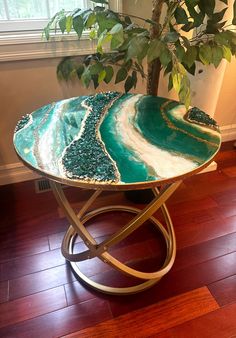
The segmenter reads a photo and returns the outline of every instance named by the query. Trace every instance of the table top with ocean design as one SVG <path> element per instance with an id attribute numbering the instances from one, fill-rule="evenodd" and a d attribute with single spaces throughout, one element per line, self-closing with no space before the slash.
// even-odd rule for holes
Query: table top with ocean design
<path id="1" fill-rule="evenodd" d="M 177 102 L 163 98 L 138 94 L 124 94 L 116 92 L 107 92 L 94 95 L 72 98 L 49 104 L 23 117 L 17 124 L 14 135 L 14 145 L 18 155 L 26 165 L 43 175 L 54 180 L 68 185 L 109 190 L 119 190 L 147 188 L 179 180 L 200 171 L 212 161 L 220 147 L 221 139 L 218 126 L 212 118 L 197 108 L 190 108 L 187 112 L 185 107 Z"/>

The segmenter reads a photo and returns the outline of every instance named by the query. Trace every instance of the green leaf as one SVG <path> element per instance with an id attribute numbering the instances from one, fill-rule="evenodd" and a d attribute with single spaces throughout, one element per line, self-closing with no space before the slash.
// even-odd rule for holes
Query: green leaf
<path id="1" fill-rule="evenodd" d="M 75 64 L 72 59 L 68 57 L 66 58 L 65 58 L 58 64 L 57 69 L 57 76 L 59 80 L 63 79 L 67 81 L 70 80 L 72 72 L 75 70 Z"/>
<path id="2" fill-rule="evenodd" d="M 65 12 L 66 11 L 62 10 L 58 12 L 49 20 L 49 21 L 47 25 L 43 30 L 43 35 L 42 33 L 43 38 L 45 35 L 45 37 L 48 41 L 50 37 L 50 30 L 52 29 L 56 29 L 56 27 L 60 19 L 64 16 L 65 16 Z"/>
<path id="3" fill-rule="evenodd" d="M 148 47 L 148 40 L 146 37 L 140 36 L 135 36 L 135 37 L 131 39 L 129 45 L 127 53 L 127 60 L 131 59 L 136 57 L 141 64 L 141 61 L 146 55 Z"/>
<path id="4" fill-rule="evenodd" d="M 99 62 L 96 63 L 90 66 L 89 70 L 90 70 L 91 75 L 94 75 L 100 73 L 103 69 L 103 65 Z"/>
<path id="5" fill-rule="evenodd" d="M 125 34 L 124 42 L 123 43 L 119 48 L 120 53 L 121 52 L 129 50 L 128 49 L 129 44 L 132 38 L 132 36 L 128 36 Z"/>
<path id="6" fill-rule="evenodd" d="M 105 12 L 107 15 L 107 17 L 112 18 L 118 22 L 122 23 L 122 22 L 120 18 L 119 12 L 116 12 L 108 8 L 108 9 L 105 10 Z"/>
<path id="7" fill-rule="evenodd" d="M 147 57 L 148 63 L 149 63 L 156 59 L 160 56 L 161 52 L 164 47 L 164 43 L 157 39 L 154 40 L 152 40 L 149 46 L 148 52 L 147 53 Z"/>
<path id="8" fill-rule="evenodd" d="M 185 66 L 185 70 L 186 68 L 187 72 L 194 76 L 196 71 L 196 64 L 195 61 L 191 67 L 188 67 L 186 64 Z"/>
<path id="9" fill-rule="evenodd" d="M 85 68 L 83 64 L 79 64 L 79 65 L 76 70 L 78 78 L 81 79 L 81 77 L 83 73 Z"/>
<path id="10" fill-rule="evenodd" d="M 89 28 L 95 24 L 96 20 L 96 15 L 93 11 L 92 13 L 90 13 L 86 21 L 85 27 L 88 28 Z"/>
<path id="11" fill-rule="evenodd" d="M 79 15 L 73 18 L 73 27 L 78 36 L 78 38 L 80 38 L 82 34 L 84 27 L 84 25 L 82 17 Z"/>
<path id="12" fill-rule="evenodd" d="M 131 35 L 133 36 L 139 34 L 146 34 L 147 37 L 149 35 L 149 31 L 147 29 L 140 27 L 136 26 L 138 25 L 132 24 L 130 25 L 123 30 L 130 36 Z"/>
<path id="13" fill-rule="evenodd" d="M 81 10 L 81 8 L 77 8 L 74 10 L 73 11 L 71 14 L 71 17 L 72 15 L 74 19 L 75 18 Z"/>
<path id="14" fill-rule="evenodd" d="M 189 48 L 190 47 L 190 43 L 188 39 L 189 38 L 184 37 L 186 36 L 181 36 L 182 41 L 183 39 L 183 43 L 185 47 L 185 48 Z"/>
<path id="15" fill-rule="evenodd" d="M 111 44 L 110 46 L 112 50 L 115 50 L 123 45 L 124 39 L 125 38 L 121 35 L 115 34 L 117 35 L 113 35 L 111 39 Z"/>
<path id="16" fill-rule="evenodd" d="M 92 29 L 89 34 L 89 38 L 92 40 L 94 40 L 96 38 L 97 34 L 95 29 Z"/>
<path id="17" fill-rule="evenodd" d="M 65 32 L 66 28 L 67 17 L 65 16 L 64 16 L 59 20 L 58 24 L 61 31 L 63 34 Z"/>
<path id="18" fill-rule="evenodd" d="M 47 25 L 43 30 L 43 33 L 47 41 L 49 40 L 50 36 L 50 26 Z"/>
<path id="19" fill-rule="evenodd" d="M 83 73 L 81 77 L 82 84 L 87 88 L 89 87 L 90 83 L 92 78 L 90 73 L 89 68 L 86 68 Z"/>
<path id="20" fill-rule="evenodd" d="M 103 54 L 103 49 L 102 47 L 104 43 L 107 43 L 111 41 L 112 37 L 112 35 L 106 32 L 108 31 L 106 29 L 99 37 L 97 44 L 97 51 L 99 54 Z"/>
<path id="21" fill-rule="evenodd" d="M 125 83 L 125 91 L 126 93 L 130 91 L 134 86 L 135 81 L 133 77 L 132 76 L 128 76 Z"/>
<path id="22" fill-rule="evenodd" d="M 182 62 L 183 59 L 185 55 L 185 50 L 178 41 L 175 46 L 176 46 L 176 55 L 179 61 Z"/>
<path id="23" fill-rule="evenodd" d="M 187 110 L 189 107 L 191 102 L 190 87 L 190 82 L 187 76 L 183 76 L 182 78 L 180 91 L 179 92 L 179 96 L 180 102 L 184 104 Z"/>
<path id="24" fill-rule="evenodd" d="M 89 54 L 91 55 L 86 55 L 83 60 L 83 63 L 87 66 L 89 66 L 92 60 L 93 56 L 94 55 Z"/>
<path id="25" fill-rule="evenodd" d="M 236 0 L 235 0 L 233 6 L 233 17 L 232 24 L 235 25 L 236 25 Z"/>
<path id="26" fill-rule="evenodd" d="M 170 62 L 169 63 L 165 69 L 164 73 L 164 77 L 165 76 L 171 72 L 173 68 L 173 65 L 172 61 Z"/>
<path id="27" fill-rule="evenodd" d="M 131 59 L 127 61 L 124 65 L 124 66 L 126 69 L 128 73 L 131 68 L 133 63 L 133 61 Z"/>
<path id="28" fill-rule="evenodd" d="M 116 76 L 115 83 L 116 84 L 125 80 L 128 74 L 128 73 L 126 69 L 122 67 L 122 68 L 119 69 Z"/>
<path id="29" fill-rule="evenodd" d="M 187 48 L 185 55 L 183 59 L 183 62 L 190 68 L 193 64 L 195 61 L 197 57 L 197 48 L 195 46 L 191 46 Z"/>
<path id="30" fill-rule="evenodd" d="M 228 45 L 228 41 L 227 34 L 224 33 L 226 32 L 222 32 L 217 34 L 214 36 L 214 41 L 219 44 L 224 45 Z"/>
<path id="31" fill-rule="evenodd" d="M 92 74 L 91 80 L 93 81 L 94 89 L 97 89 L 99 87 L 98 76 L 97 74 L 93 75 Z"/>
<path id="32" fill-rule="evenodd" d="M 113 50 L 118 48 L 122 45 L 124 41 L 124 37 L 123 26 L 119 23 L 118 23 L 110 30 L 109 34 L 113 35 L 112 36 L 111 43 L 111 49 Z"/>
<path id="33" fill-rule="evenodd" d="M 212 17 L 212 21 L 217 23 L 221 21 L 222 20 L 224 16 L 227 9 L 228 9 L 227 7 L 225 8 L 219 12 L 213 14 Z"/>
<path id="34" fill-rule="evenodd" d="M 185 1 L 188 8 L 191 7 L 195 8 L 194 7 L 198 4 L 199 4 L 200 0 L 187 0 Z"/>
<path id="35" fill-rule="evenodd" d="M 73 25 L 73 19 L 71 15 L 70 15 L 66 17 L 66 31 L 68 34 L 71 30 Z"/>
<path id="36" fill-rule="evenodd" d="M 166 67 L 172 59 L 172 55 L 167 46 L 164 45 L 164 47 L 161 51 L 160 57 L 160 61 L 163 66 Z"/>
<path id="37" fill-rule="evenodd" d="M 95 12 L 104 11 L 106 8 L 103 6 L 98 5 L 94 7 L 94 10 Z"/>
<path id="38" fill-rule="evenodd" d="M 124 19 L 125 19 L 125 23 L 128 25 L 131 25 L 132 24 L 132 20 L 131 19 L 127 14 Z"/>
<path id="39" fill-rule="evenodd" d="M 105 66 L 106 75 L 104 79 L 105 83 L 106 83 L 108 84 L 111 80 L 114 74 L 114 70 L 113 70 L 112 66 L 107 66 L 106 68 Z"/>
<path id="40" fill-rule="evenodd" d="M 88 8 L 90 9 L 86 9 L 82 11 L 81 11 L 80 15 L 82 16 L 84 23 L 85 26 L 87 21 L 89 17 L 89 16 L 92 11 L 92 9 Z"/>
<path id="41" fill-rule="evenodd" d="M 121 32 L 123 33 L 123 28 L 122 24 L 118 23 L 115 25 L 114 25 L 110 31 L 110 34 L 115 35 L 113 34 L 117 34 Z"/>
<path id="42" fill-rule="evenodd" d="M 172 81 L 174 90 L 178 93 L 179 93 L 181 86 L 181 82 L 182 78 L 181 74 L 180 74 L 176 72 L 172 73 Z"/>
<path id="43" fill-rule="evenodd" d="M 210 45 L 206 44 L 202 45 L 201 45 L 199 49 L 199 58 L 204 65 L 209 65 L 212 61 L 212 51 Z"/>
<path id="44" fill-rule="evenodd" d="M 195 27 L 199 27 L 203 23 L 205 16 L 205 11 L 203 10 L 198 11 L 194 8 L 195 6 L 194 4 L 193 6 L 193 1 L 189 0 L 189 1 L 186 0 L 186 2 L 187 8 L 191 17 L 194 21 L 191 25 L 191 21 L 182 27 L 185 31 L 189 31 L 191 29 Z M 213 0 L 209 0 L 211 1 Z M 199 5 L 200 7 L 200 4 Z"/>
<path id="45" fill-rule="evenodd" d="M 175 11 L 174 15 L 177 23 L 180 24 L 187 24 L 188 22 L 188 17 L 185 11 L 182 7 L 177 7 L 177 9 Z"/>
<path id="46" fill-rule="evenodd" d="M 214 65 L 216 69 L 219 65 L 223 57 L 223 51 L 221 47 L 217 46 L 213 46 L 212 49 L 212 62 Z"/>
<path id="47" fill-rule="evenodd" d="M 215 7 L 215 0 L 200 0 L 199 6 L 200 10 L 208 15 L 208 17 L 211 17 L 214 11 Z"/>
<path id="48" fill-rule="evenodd" d="M 169 32 L 164 36 L 163 41 L 167 43 L 171 43 L 171 42 L 173 43 L 177 41 L 178 41 L 180 34 L 175 31 L 170 31 L 172 32 Z"/>
<path id="49" fill-rule="evenodd" d="M 177 68 L 179 73 L 183 75 L 186 75 L 186 68 L 180 63 L 178 63 L 178 67 Z"/>
<path id="50" fill-rule="evenodd" d="M 215 34 L 219 33 L 219 29 L 220 31 L 224 26 L 227 21 L 221 22 L 222 23 L 217 23 L 212 20 L 208 20 L 207 22 L 206 31 L 207 34 Z"/>
<path id="51" fill-rule="evenodd" d="M 226 35 L 227 39 L 231 45 L 236 45 L 236 33 L 232 31 L 225 31 L 224 34 Z"/>
<path id="52" fill-rule="evenodd" d="M 222 46 L 223 53 L 223 57 L 229 62 L 231 62 L 232 53 L 231 52 L 230 48 L 226 46 Z"/>
<path id="53" fill-rule="evenodd" d="M 136 88 L 137 82 L 137 72 L 135 71 L 132 72 L 133 83 L 133 87 Z"/>
<path id="54" fill-rule="evenodd" d="M 106 76 L 106 72 L 104 68 L 99 74 L 98 77 L 98 82 L 99 84 L 104 80 Z"/>
<path id="55" fill-rule="evenodd" d="M 109 16 L 106 12 L 97 12 L 96 15 L 96 19 L 98 23 L 99 27 L 98 35 L 100 35 L 103 31 L 112 29 L 113 25 L 114 26 L 118 23 L 117 19 L 114 18 Z"/>
<path id="56" fill-rule="evenodd" d="M 170 91 L 173 87 L 173 83 L 172 76 L 170 73 L 169 77 L 168 86 L 168 91 Z"/>

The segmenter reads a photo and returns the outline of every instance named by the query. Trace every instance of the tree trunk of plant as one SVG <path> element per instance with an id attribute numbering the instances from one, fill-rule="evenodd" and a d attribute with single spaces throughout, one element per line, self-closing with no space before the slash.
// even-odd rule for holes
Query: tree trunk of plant
<path id="1" fill-rule="evenodd" d="M 148 70 L 147 87 L 146 92 L 147 90 L 147 94 L 157 96 L 161 66 L 160 60 L 156 59 L 148 65 Z M 152 20 L 158 24 L 154 25 L 151 25 L 150 32 L 150 39 L 154 39 L 158 37 L 160 33 L 160 28 L 159 26 L 162 8 L 164 3 L 164 0 L 153 0 Z"/>
<path id="2" fill-rule="evenodd" d="M 157 96 L 159 84 L 159 80 L 161 68 L 161 64 L 159 59 L 157 59 L 148 65 L 148 75 L 147 84 L 147 88 L 146 90 L 148 95 L 150 95 Z"/>

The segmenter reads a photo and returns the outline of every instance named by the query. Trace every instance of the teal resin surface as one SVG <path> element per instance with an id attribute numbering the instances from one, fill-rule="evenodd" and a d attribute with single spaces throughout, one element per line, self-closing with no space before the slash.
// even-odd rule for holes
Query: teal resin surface
<path id="1" fill-rule="evenodd" d="M 16 151 L 23 161 L 34 169 L 49 177 L 59 181 L 74 185 L 83 186 L 88 183 L 92 186 L 108 186 L 149 185 L 166 181 L 173 181 L 194 172 L 198 171 L 212 160 L 219 149 L 221 140 L 219 131 L 216 122 L 205 113 L 196 108 L 191 108 L 187 113 L 184 106 L 176 102 L 162 98 L 135 94 L 123 94 L 115 92 L 97 94 L 93 96 L 82 96 L 47 105 L 24 117 L 17 124 L 14 135 L 14 143 Z"/>

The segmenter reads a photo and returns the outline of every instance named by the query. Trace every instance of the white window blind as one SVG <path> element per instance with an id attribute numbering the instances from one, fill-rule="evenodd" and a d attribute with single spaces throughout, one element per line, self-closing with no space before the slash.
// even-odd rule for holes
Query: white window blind
<path id="1" fill-rule="evenodd" d="M 73 10 L 76 8 L 85 9 L 91 7 L 92 3 L 88 0 L 32 0 L 0 0 L 0 31 L 5 32 L 29 31 L 30 30 L 32 31 L 41 29 L 46 26 L 49 19 L 57 12 L 62 9 L 69 11 Z"/>
<path id="2" fill-rule="evenodd" d="M 51 42 L 46 42 L 42 40 L 42 30 L 46 25 L 51 17 L 57 12 L 63 8 L 67 11 L 73 10 L 77 8 L 85 9 L 94 6 L 94 2 L 87 0 L 0 0 L 0 62 L 49 58 L 73 55 L 83 55 L 91 53 L 95 51 L 95 42 L 88 39 L 88 34 L 85 34 L 79 42 L 76 34 L 57 34 L 51 38 Z M 122 12 L 122 0 L 109 0 L 109 5 L 112 10 Z"/>

